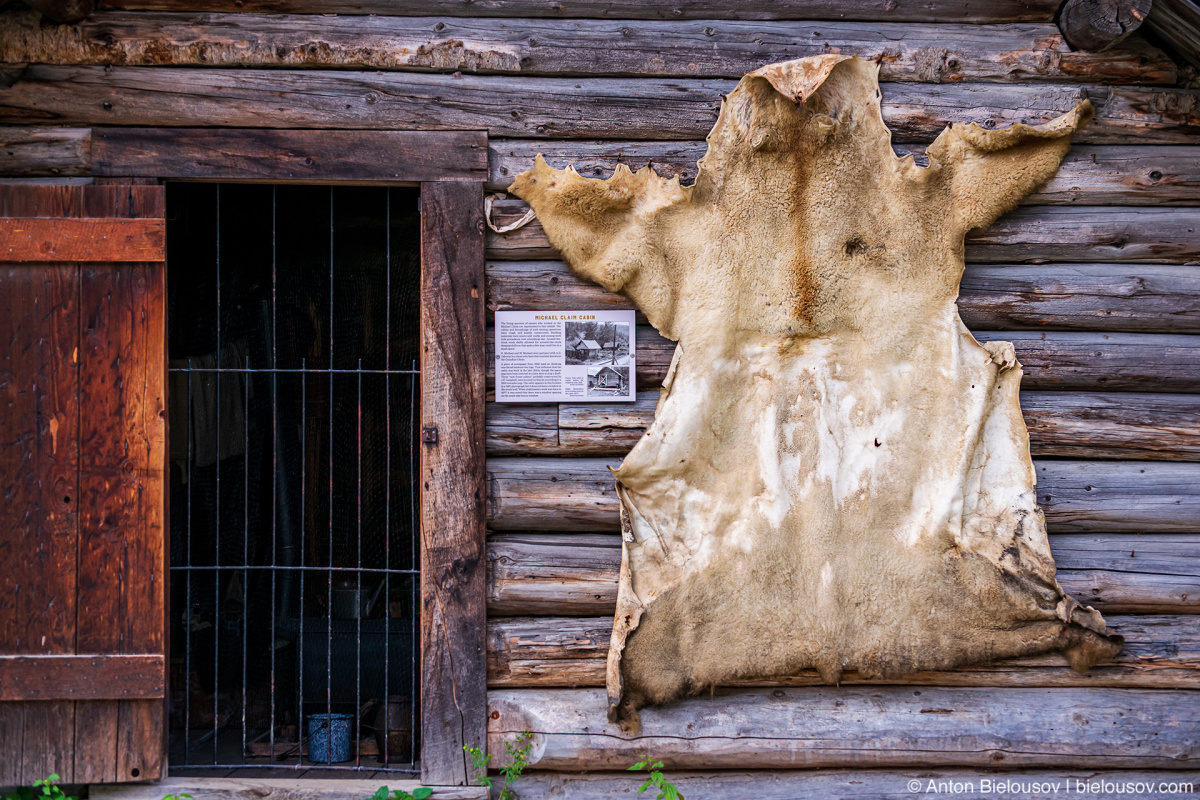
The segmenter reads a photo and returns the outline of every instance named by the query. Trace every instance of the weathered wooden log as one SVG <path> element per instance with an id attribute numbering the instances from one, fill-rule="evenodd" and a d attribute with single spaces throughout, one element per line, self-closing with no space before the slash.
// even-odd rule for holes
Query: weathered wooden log
<path id="1" fill-rule="evenodd" d="M 92 13 L 95 5 L 93 0 L 24 0 L 28 5 L 36 11 L 39 16 L 43 16 L 48 20 L 59 23 L 69 23 L 82 20 Z"/>
<path id="2" fill-rule="evenodd" d="M 881 80 L 936 82 L 1045 80 L 1067 82 L 1174 84 L 1176 70 L 1171 58 L 1144 42 L 1099 54 L 1072 52 L 1051 23 L 965 26 L 878 22 L 708 21 L 511 20 L 422 17 L 283 16 L 276 14 L 173 14 L 137 12 L 102 12 L 72 27 L 43 26 L 35 13 L 12 11 L 0 15 L 0 39 L 6 42 L 7 60 L 30 63 L 166 66 L 336 67 L 539 75 L 635 75 L 739 78 L 763 64 L 830 52 L 851 52 L 880 62 Z"/>
<path id="3" fill-rule="evenodd" d="M 1200 460 L 1200 396 L 1179 394 L 1062 392 L 1024 392 L 1020 403 L 1029 432 L 1032 455 L 1083 458 L 1167 460 Z M 487 410 L 487 451 L 490 456 L 516 455 L 599 456 L 624 456 L 640 438 L 653 418 L 659 394 L 657 390 L 640 392 L 635 403 L 596 403 L 537 405 L 489 403 Z"/>
<path id="4" fill-rule="evenodd" d="M 1200 515 L 1200 464 L 1141 461 L 1091 461 L 1035 461 L 1038 499 L 1052 532 L 1195 532 Z M 487 463 L 489 491 L 489 526 L 496 530 L 538 530 L 619 531 L 618 504 L 610 471 L 620 463 L 619 459 L 581 458 L 489 458 Z"/>
<path id="5" fill-rule="evenodd" d="M 57 177 L 84 176 L 90 174 L 90 129 L 33 127 L 22 126 L 12 127 L 0 126 L 0 175 L 11 176 L 52 176 Z"/>
<path id="6" fill-rule="evenodd" d="M 1200 6 L 1193 0 L 1154 0 L 1151 12 L 1147 19 L 1146 26 L 1163 41 L 1170 45 L 1175 53 L 1196 66 L 1200 66 Z"/>
<path id="7" fill-rule="evenodd" d="M 1024 206 L 1006 215 L 986 230 L 970 232 L 966 240 L 965 259 L 975 263 L 1052 262 L 1162 262 L 1182 263 L 1200 260 L 1200 211 L 1192 208 L 1140 208 Z M 489 231 L 487 250 L 490 259 L 555 259 L 560 256 L 550 245 L 540 224 L 535 220 L 524 227 L 502 234 Z M 524 215 L 528 208 L 522 201 L 505 199 L 493 203 L 493 219 L 499 227 Z"/>
<path id="8" fill-rule="evenodd" d="M 857 671 L 843 674 L 840 684 L 886 684 L 960 686 L 1032 687 L 1073 686 L 1148 688 L 1200 688 L 1200 617 L 1188 615 L 1106 615 L 1107 627 L 1125 637 L 1125 646 L 1113 663 L 1097 665 L 1084 675 L 1073 671 L 1058 654 L 1003 661 L 954 671 L 916 673 L 893 681 L 864 679 Z M 582 687 L 603 686 L 612 624 L 612 614 L 601 617 L 530 617 L 493 618 L 488 625 L 488 678 L 490 687 Z M 799 674 L 737 685 L 768 685 L 815 686 L 824 683 L 814 669 Z"/>
<path id="9" fill-rule="evenodd" d="M 387 180 L 401 182 L 479 180 L 486 168 L 486 137 L 477 131 L 439 132 L 420 131 L 258 130 L 207 128 L 124 128 L 102 127 L 92 130 L 92 174 L 99 176 L 150 175 L 165 178 L 225 180 L 364 182 Z"/>
<path id="10" fill-rule="evenodd" d="M 974 331 L 978 341 L 1012 341 L 1024 370 L 1022 389 L 1033 390 L 1200 392 L 1200 340 L 1185 335 L 1153 334 L 1011 331 Z M 636 385 L 643 390 L 662 385 L 675 345 L 648 326 L 639 326 L 636 333 Z M 488 331 L 488 382 L 494 386 L 494 332 Z"/>
<path id="11" fill-rule="evenodd" d="M 105 0 L 106 7 L 132 10 L 261 12 L 313 14 L 437 15 L 500 18 L 506 17 L 698 20 L 723 19 L 758 20 L 795 19 L 988 23 L 1053 20 L 1058 7 L 1057 0 L 929 0 L 913 5 L 886 0 L 754 0 L 748 3 L 719 0 L 640 2 L 636 0 L 556 0 L 552 4 L 539 0 Z"/>
<path id="12" fill-rule="evenodd" d="M 1046 185 L 1024 199 L 1026 205 L 1200 205 L 1200 146 L 1131 146 L 1075 145 L 1056 174 Z M 609 178 L 618 163 L 635 170 L 650 164 L 658 174 L 669 178 L 678 175 L 685 184 L 695 179 L 697 161 L 707 152 L 705 142 L 654 142 L 542 140 L 494 140 L 490 141 L 488 190 L 505 191 L 515 175 L 529 168 L 539 152 L 557 169 L 573 165 L 583 176 Z M 924 153 L 923 145 L 896 145 L 898 155 Z"/>
<path id="13" fill-rule="evenodd" d="M 900 771 L 886 770 L 769 770 L 671 771 L 667 777 L 683 796 L 714 800 L 795 800 L 799 798 L 852 798 L 856 800 L 910 800 L 915 791 L 927 794 L 943 793 L 961 798 L 986 798 L 1002 794 L 1047 800 L 1059 793 L 1150 792 L 1185 793 L 1200 785 L 1200 772 L 1172 770 L 1168 771 L 1119 770 L 1109 771 L 1059 769 L 1052 772 L 1023 770 L 1016 774 L 984 771 L 917 768 Z M 539 770 L 524 774 L 519 785 L 521 800 L 558 800 L 577 797 L 592 800 L 629 800 L 641 779 L 627 771 L 603 773 L 558 772 Z"/>
<path id="14" fill-rule="evenodd" d="M 1077 599 L 1108 613 L 1200 613 L 1200 534 L 1109 534 L 1053 534 L 1050 539 L 1061 585 Z M 612 613 L 615 607 L 618 575 L 621 558 L 619 537 L 606 534 L 525 534 L 494 534 L 488 541 L 488 611 L 490 615 L 545 615 L 584 616 Z"/>
<path id="15" fill-rule="evenodd" d="M 1189 691 L 1128 689 L 1006 689 L 921 687 L 821 687 L 727 690 L 642 711 L 642 730 L 632 737 L 608 721 L 604 689 L 496 689 L 489 692 L 489 750 L 501 753 L 504 741 L 526 730 L 533 733 L 529 764 L 536 769 L 624 769 L 648 751 L 671 768 L 740 769 L 789 767 L 920 766 L 1158 768 L 1185 768 L 1200 755 L 1200 705 Z"/>
<path id="16" fill-rule="evenodd" d="M 7 124 L 30 124 L 278 128 L 487 130 L 490 136 L 558 138 L 693 139 L 705 136 L 715 121 L 722 95 L 736 86 L 730 79 L 626 78 L 520 78 L 493 76 L 298 70 L 269 70 L 31 65 L 10 88 L 0 90 L 0 119 Z M 992 128 L 1019 122 L 1045 122 L 1071 109 L 1085 94 L 1097 104 L 1098 114 L 1075 139 L 1082 143 L 1193 144 L 1200 129 L 1200 91 L 1163 87 L 1097 87 L 1050 83 L 1001 84 L 997 83 L 932 84 L 890 83 L 883 85 L 883 114 L 897 142 L 928 142 L 950 122 L 978 122 Z"/>
<path id="17" fill-rule="evenodd" d="M 994 330 L 1017 329 L 1200 333 L 1200 272 L 1190 266 L 1091 264 L 990 265 L 970 264 L 963 275 L 959 298 L 960 313 L 967 327 Z M 631 301 L 572 274 L 565 264 L 555 261 L 514 262 L 494 261 L 487 266 L 489 316 L 497 310 L 586 310 L 602 308 L 633 308 Z"/>
<path id="18" fill-rule="evenodd" d="M 1152 0 L 1067 0 L 1059 15 L 1058 25 L 1065 39 L 1075 50 L 1089 52 L 1100 52 L 1116 46 L 1124 41 L 1138 29 L 1150 13 Z"/>

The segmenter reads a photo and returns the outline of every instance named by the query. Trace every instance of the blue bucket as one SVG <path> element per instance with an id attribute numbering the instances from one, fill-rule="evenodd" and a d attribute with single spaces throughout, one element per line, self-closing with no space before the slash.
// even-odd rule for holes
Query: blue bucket
<path id="1" fill-rule="evenodd" d="M 314 763 L 335 763 L 351 760 L 351 725 L 354 718 L 352 714 L 335 713 L 308 715 L 308 751 L 310 761 Z"/>

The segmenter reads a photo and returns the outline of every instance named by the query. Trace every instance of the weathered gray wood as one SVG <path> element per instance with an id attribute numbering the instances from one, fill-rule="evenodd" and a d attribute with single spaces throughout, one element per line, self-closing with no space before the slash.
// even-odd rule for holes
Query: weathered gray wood
<path id="1" fill-rule="evenodd" d="M 368 183 L 464 180 L 479 181 L 486 175 L 487 135 L 478 131 L 362 131 L 234 130 L 207 128 L 119 128 L 103 127 L 92 130 L 92 174 L 98 176 L 151 175 L 160 178 L 186 178 L 190 179 Z"/>
<path id="2" fill-rule="evenodd" d="M 831 52 L 848 52 L 880 61 L 882 80 L 937 82 L 1045 80 L 1071 82 L 1174 84 L 1176 68 L 1166 55 L 1144 42 L 1098 54 L 1071 51 L 1051 23 L 967 26 L 885 22 L 513 20 L 423 17 L 286 16 L 277 14 L 228 14 L 103 12 L 71 27 L 43 27 L 34 12 L 11 10 L 0 15 L 0 39 L 7 43 L 7 60 L 30 63 L 167 66 L 340 67 L 545 75 L 636 75 L 738 78 L 766 63 Z"/>
<path id="3" fill-rule="evenodd" d="M 978 341 L 1011 341 L 1024 370 L 1021 387 L 1026 390 L 1054 390 L 1192 392 L 1200 391 L 1200 340 L 1187 335 L 1155 334 L 1012 331 L 973 331 Z M 637 387 L 648 389 L 662 385 L 675 345 L 648 326 L 639 326 L 636 335 Z M 487 344 L 489 351 L 487 364 L 489 386 L 494 379 L 493 331 L 489 329 Z"/>
<path id="4" fill-rule="evenodd" d="M 992 265 L 969 264 L 963 276 L 959 299 L 960 314 L 969 328 L 1000 330 L 1015 329 L 1200 333 L 1200 270 L 1182 265 L 1054 264 L 1022 265 Z M 487 269 L 489 317 L 497 310 L 580 310 L 602 308 L 633 308 L 632 302 L 574 274 L 560 261 L 492 261 Z"/>
<path id="5" fill-rule="evenodd" d="M 971 232 L 966 239 L 965 258 L 969 263 L 1056 262 L 1162 262 L 1182 263 L 1200 260 L 1200 210 L 1189 208 L 1140 208 L 1023 206 L 1003 217 L 986 230 Z M 489 259 L 554 259 L 560 256 L 550 245 L 540 224 L 535 220 L 526 226 L 505 234 L 489 231 L 487 249 Z M 499 227 L 524 215 L 528 208 L 521 200 L 506 199 L 493 203 L 493 219 Z"/>
<path id="6" fill-rule="evenodd" d="M 1031 205 L 1200 205 L 1200 146 L 1134 146 L 1074 145 L 1054 177 L 1022 202 Z M 515 175 L 531 167 L 535 156 L 541 152 L 551 166 L 562 169 L 570 163 L 584 176 L 608 178 L 619 162 L 636 170 L 650 163 L 658 174 L 669 178 L 678 175 L 685 184 L 695 179 L 697 161 L 706 153 L 704 141 L 591 141 L 506 139 L 490 141 L 488 190 L 504 191 Z M 896 145 L 898 154 L 923 153 L 923 145 Z"/>
<path id="7" fill-rule="evenodd" d="M 486 602 L 484 551 L 485 523 L 484 421 L 485 387 L 483 356 L 484 315 L 483 202 L 482 181 L 440 181 L 421 184 L 421 371 L 420 434 L 421 738 L 421 777 L 425 783 L 457 786 L 479 783 L 464 748 L 484 745 L 486 680 L 484 657 Z"/>
<path id="8" fill-rule="evenodd" d="M 1196 66 L 1200 66 L 1200 6 L 1193 0 L 1155 0 L 1146 23 L 1147 28 L 1172 47 L 1176 54 Z"/>
<path id="9" fill-rule="evenodd" d="M 1064 392 L 1024 392 L 1020 399 L 1029 433 L 1033 456 L 1165 460 L 1200 460 L 1200 396 L 1178 394 Z M 638 441 L 653 418 L 659 394 L 658 390 L 642 391 L 634 403 L 592 403 L 548 405 L 489 404 L 487 411 L 487 449 L 489 455 L 550 455 L 571 456 L 624 455 Z"/>
<path id="10" fill-rule="evenodd" d="M 47 176 L 64 177 L 89 175 L 90 170 L 90 129 L 83 128 L 9 127 L 0 126 L 0 175 L 19 176 Z"/>
<path id="11" fill-rule="evenodd" d="M 241 778 L 187 777 L 187 773 L 151 784 L 113 785 L 95 785 L 90 787 L 89 796 L 95 800 L 160 800 L 165 796 L 186 794 L 195 800 L 258 800 L 268 795 L 273 800 L 342 800 L 371 796 L 383 782 L 379 778 L 361 779 L 333 779 Z M 486 800 L 488 796 L 486 788 L 471 786 L 452 787 L 440 786 L 434 795 L 434 800 Z M 386 780 L 389 789 L 411 791 L 423 784 L 415 780 L 397 780 L 392 776 Z"/>
<path id="12" fill-rule="evenodd" d="M 168 10 L 259 11 L 292 13 L 414 15 L 445 15 L 467 17 L 600 18 L 617 19 L 733 19 L 756 20 L 791 19 L 870 20 L 992 23 L 1014 21 L 1052 21 L 1059 5 L 1055 0 L 929 0 L 913 5 L 885 0 L 753 0 L 745 3 L 720 0 L 640 2 L 636 0 L 516 0 L 108 0 L 105 6 L 135 10 Z"/>
<path id="13" fill-rule="evenodd" d="M 1054 534 L 1050 540 L 1061 584 L 1074 597 L 1107 613 L 1200 613 L 1200 534 L 1108 534 Z M 614 612 L 621 555 L 619 538 L 608 534 L 524 534 L 494 534 L 488 541 L 488 613 L 494 616 L 529 614 L 579 616 Z"/>
<path id="14" fill-rule="evenodd" d="M 497 751 L 505 739 L 526 730 L 533 733 L 529 764 L 540 769 L 598 770 L 624 768 L 648 751 L 671 768 L 885 767 L 920 766 L 1026 767 L 1187 768 L 1200 754 L 1200 705 L 1189 691 L 1126 689 L 1014 689 L 875 687 L 810 687 L 727 690 L 642 711 L 642 731 L 631 737 L 607 721 L 607 702 L 603 689 L 496 689 L 489 693 L 489 743 Z"/>
<path id="15" fill-rule="evenodd" d="M 871 681 L 854 671 L 843 674 L 840 684 L 882 684 L 964 686 L 1028 687 L 1074 686 L 1146 688 L 1200 688 L 1200 617 L 1183 615 L 1110 615 L 1105 615 L 1109 629 L 1125 637 L 1124 647 L 1114 662 L 1095 666 L 1084 675 L 1073 671 L 1059 654 L 1009 660 L 952 671 L 916 673 L 893 681 Z M 602 617 L 501 617 L 488 621 L 489 687 L 580 687 L 603 686 L 612 624 L 612 613 Z M 768 685 L 815 686 L 823 683 L 816 670 L 806 670 L 798 674 L 739 685 Z"/>
<path id="16" fill-rule="evenodd" d="M 1143 797 L 1172 795 L 1151 795 L 1161 784 L 1164 792 L 1187 793 L 1200 785 L 1200 772 L 1175 770 L 1152 772 L 1137 770 L 1100 771 L 1059 769 L 1051 772 L 1022 770 L 1018 773 L 914 768 L 902 771 L 868 770 L 770 770 L 670 771 L 668 778 L 685 797 L 705 800 L 795 800 L 799 798 L 821 798 L 825 800 L 912 800 L 915 791 L 909 788 L 910 780 L 921 794 L 951 796 L 958 800 L 993 800 L 998 796 L 1020 797 L 1024 800 L 1055 800 L 1072 791 L 1077 796 L 1100 796 L 1107 791 L 1123 791 L 1128 796 L 1141 792 Z M 538 770 L 524 774 L 519 785 L 521 800 L 561 800 L 565 798 L 586 798 L 590 800 L 633 800 L 641 778 L 628 772 L 593 773 L 557 772 Z"/>
<path id="17" fill-rule="evenodd" d="M 1038 499 L 1052 532 L 1195 532 L 1200 515 L 1200 464 L 1139 461 L 1099 461 L 1035 460 Z M 620 459 L 584 458 L 518 458 L 501 457 L 487 459 L 489 523 L 494 530 L 536 530 L 619 531 L 618 504 L 609 468 L 618 466 Z"/>
<path id="18" fill-rule="evenodd" d="M 1105 51 L 1123 42 L 1139 28 L 1151 10 L 1152 0 L 1066 0 L 1059 15 L 1058 25 L 1065 39 L 1075 50 L 1095 52 Z"/>
<path id="19" fill-rule="evenodd" d="M 621 78 L 514 78 L 495 76 L 295 70 L 272 70 L 31 65 L 10 88 L 0 90 L 0 120 L 12 124 L 368 129 L 487 130 L 490 136 L 559 138 L 702 139 L 716 121 L 721 96 L 736 85 L 729 79 Z M 884 83 L 883 112 L 897 142 L 928 142 L 950 122 L 978 122 L 989 127 L 1048 121 L 1073 108 L 1085 94 L 1098 105 L 1097 117 L 1075 137 L 1081 143 L 1193 144 L 1200 129 L 1200 91 L 1163 87 L 1102 87 L 1052 83 L 1001 84 L 997 83 L 942 84 Z"/>

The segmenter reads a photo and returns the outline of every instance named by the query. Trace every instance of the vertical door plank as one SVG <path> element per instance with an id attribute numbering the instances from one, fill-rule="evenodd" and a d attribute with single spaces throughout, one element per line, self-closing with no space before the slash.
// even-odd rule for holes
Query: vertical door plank
<path id="1" fill-rule="evenodd" d="M 22 775 L 22 759 L 15 756 L 23 752 L 24 716 L 26 703 L 14 702 L 0 703 L 0 753 L 6 754 L 6 758 L 0 758 L 0 786 L 13 786 L 21 783 Z"/>
<path id="2" fill-rule="evenodd" d="M 112 263 L 86 266 L 82 271 L 81 296 L 83 319 L 81 369 L 81 488 L 85 501 L 80 533 L 80 616 L 89 623 L 80 629 L 80 653 L 164 653 L 164 593 L 165 315 L 164 269 L 161 264 Z M 155 779 L 162 776 L 162 701 L 101 702 L 87 712 L 98 726 L 117 731 L 113 747 L 106 746 L 89 765 L 119 781 Z M 161 188 L 137 186 L 86 186 L 83 197 L 83 216 L 114 217 L 162 216 Z"/>
<path id="3" fill-rule="evenodd" d="M 74 782 L 73 765 L 73 751 L 75 743 L 75 733 L 74 702 L 54 701 L 33 701 L 25 703 L 24 729 L 22 758 L 23 774 L 20 783 L 29 785 L 52 774 L 59 775 L 63 782 Z"/>
<path id="4" fill-rule="evenodd" d="M 8 653 L 69 654 L 75 652 L 76 620 L 75 597 L 78 488 L 78 394 L 79 268 L 72 264 L 16 265 L 0 265 L 0 442 L 0 493 L 7 499 L 0 511 L 0 525 L 11 534 L 0 539 L 0 563 L 21 567 L 0 570 L 0 651 Z M 54 773 L 73 781 L 74 702 L 0 703 L 0 749 L 9 765 L 0 767 L 0 782 L 27 783 Z M 81 211 L 79 186 L 7 186 L 0 190 L 0 214 L 13 217 L 49 216 L 74 217 Z"/>
<path id="5" fill-rule="evenodd" d="M 75 781 L 79 783 L 102 783 L 117 781 L 118 701 L 111 700 L 76 701 L 75 723 L 78 734 L 74 757 L 74 767 Z"/>
<path id="6" fill-rule="evenodd" d="M 484 537 L 485 533 L 484 412 L 485 392 L 483 191 L 479 182 L 436 182 L 421 185 L 422 264 L 421 441 L 421 544 L 422 780 L 429 785 L 462 785 L 476 781 L 463 746 L 484 747 L 486 732 L 485 603 Z"/>

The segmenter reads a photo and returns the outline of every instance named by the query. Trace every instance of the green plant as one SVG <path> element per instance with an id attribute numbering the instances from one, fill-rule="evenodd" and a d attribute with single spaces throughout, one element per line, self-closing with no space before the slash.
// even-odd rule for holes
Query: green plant
<path id="1" fill-rule="evenodd" d="M 165 796 L 162 800 L 193 800 L 193 796 L 189 794 L 185 793 L 172 793 Z"/>
<path id="2" fill-rule="evenodd" d="M 642 760 L 628 768 L 629 771 L 639 771 L 646 770 L 650 771 L 650 776 L 637 791 L 640 795 L 652 786 L 660 791 L 654 800 L 685 800 L 684 795 L 672 784 L 666 778 L 661 770 L 664 766 L 663 762 L 654 759 L 647 753 Z"/>
<path id="3" fill-rule="evenodd" d="M 56 774 L 52 774 L 45 778 L 34 782 L 34 787 L 17 787 L 15 794 L 6 794 L 3 800 L 43 800 L 43 798 L 50 800 L 77 800 L 65 794 L 57 784 L 61 777 Z"/>
<path id="4" fill-rule="evenodd" d="M 365 800 L 389 800 L 389 794 L 393 800 L 425 800 L 433 794 L 433 790 L 428 787 L 419 787 L 415 789 L 410 793 L 402 789 L 389 790 L 389 786 L 383 785 L 373 795 Z"/>
<path id="5" fill-rule="evenodd" d="M 510 788 L 520 776 L 528 765 L 527 760 L 531 745 L 532 732 L 527 731 L 518 734 L 514 742 L 505 741 L 506 755 L 509 762 L 498 770 L 505 780 L 498 800 L 516 800 L 517 794 Z M 493 785 L 493 778 L 486 774 L 491 756 L 482 752 L 479 748 L 464 746 L 464 750 L 472 757 L 473 765 L 481 784 L 491 789 Z"/>

